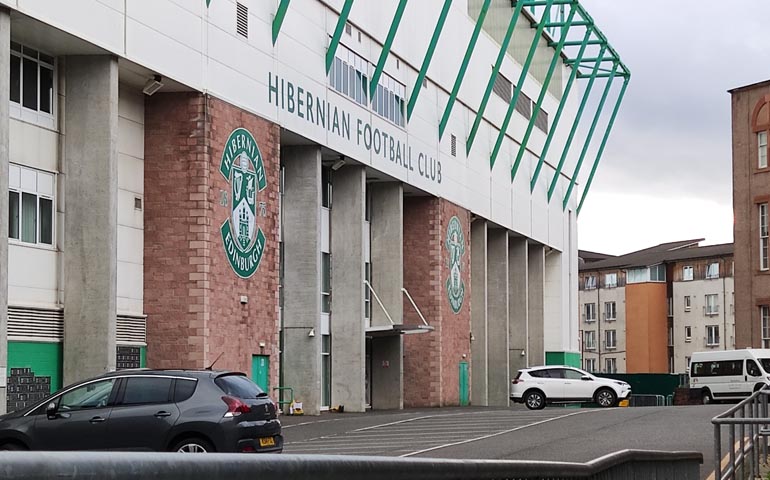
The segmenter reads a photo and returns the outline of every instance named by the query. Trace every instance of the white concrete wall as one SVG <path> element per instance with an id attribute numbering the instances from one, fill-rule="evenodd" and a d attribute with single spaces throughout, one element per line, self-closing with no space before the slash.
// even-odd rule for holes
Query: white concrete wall
<path id="1" fill-rule="evenodd" d="M 143 245 L 144 233 L 143 229 L 144 193 L 144 95 L 140 91 L 121 85 L 119 91 L 118 150 L 118 229 L 117 240 L 118 244 L 117 259 L 117 314 L 143 315 Z M 141 201 L 141 209 L 135 208 L 135 198 Z"/>

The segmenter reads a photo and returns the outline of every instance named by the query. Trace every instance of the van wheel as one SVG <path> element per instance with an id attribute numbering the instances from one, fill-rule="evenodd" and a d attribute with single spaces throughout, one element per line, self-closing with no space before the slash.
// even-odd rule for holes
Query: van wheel
<path id="1" fill-rule="evenodd" d="M 702 392 L 702 404 L 706 405 L 714 403 L 713 397 L 708 389 L 704 389 Z"/>

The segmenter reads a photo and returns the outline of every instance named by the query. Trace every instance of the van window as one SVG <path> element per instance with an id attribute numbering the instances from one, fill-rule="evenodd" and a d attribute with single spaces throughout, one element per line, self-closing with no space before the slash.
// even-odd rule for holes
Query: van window
<path id="1" fill-rule="evenodd" d="M 697 377 L 720 376 L 743 375 L 743 364 L 742 360 L 727 360 L 724 361 L 695 362 L 691 364 L 691 377 Z"/>
<path id="2" fill-rule="evenodd" d="M 770 358 L 761 358 L 763 359 L 759 359 L 762 367 L 763 368 L 765 372 L 770 372 Z"/>
<path id="3" fill-rule="evenodd" d="M 754 360 L 746 360 L 746 370 L 748 375 L 753 376 L 760 376 L 761 372 L 758 365 L 757 364 Z"/>

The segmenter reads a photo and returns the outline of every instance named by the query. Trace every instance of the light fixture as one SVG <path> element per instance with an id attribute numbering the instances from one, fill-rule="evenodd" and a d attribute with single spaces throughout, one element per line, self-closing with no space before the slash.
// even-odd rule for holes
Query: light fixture
<path id="1" fill-rule="evenodd" d="M 143 89 L 143 93 L 149 96 L 153 95 L 155 93 L 163 87 L 162 79 L 162 75 L 154 75 L 154 77 L 147 80 Z"/>
<path id="2" fill-rule="evenodd" d="M 526 355 L 525 350 L 522 350 L 520 354 L 522 357 Z"/>
<path id="3" fill-rule="evenodd" d="M 314 337 L 315 335 L 314 327 L 313 329 L 312 326 L 308 334 L 308 337 Z"/>
<path id="4" fill-rule="evenodd" d="M 334 172 L 335 171 L 339 169 L 346 164 L 345 158 L 341 156 L 339 160 L 332 165 L 331 168 Z"/>

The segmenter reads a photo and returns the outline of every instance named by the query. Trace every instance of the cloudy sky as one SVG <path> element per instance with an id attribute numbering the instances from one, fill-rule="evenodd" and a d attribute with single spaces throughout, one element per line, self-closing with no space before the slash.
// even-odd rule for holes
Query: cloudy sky
<path id="1" fill-rule="evenodd" d="M 730 2 L 683 0 L 581 0 L 583 4 L 632 72 L 632 79 L 598 171 L 579 218 L 579 248 L 613 254 L 621 254 L 674 240 L 705 238 L 704 244 L 732 242 L 731 114 L 729 89 L 770 79 L 770 31 L 766 28 L 770 10 L 770 0 L 737 0 Z M 587 162 L 581 175 L 583 183 L 591 167 Z M 583 122 L 590 123 L 590 116 L 585 114 Z M 611 103 L 604 110 L 611 111 Z"/>

